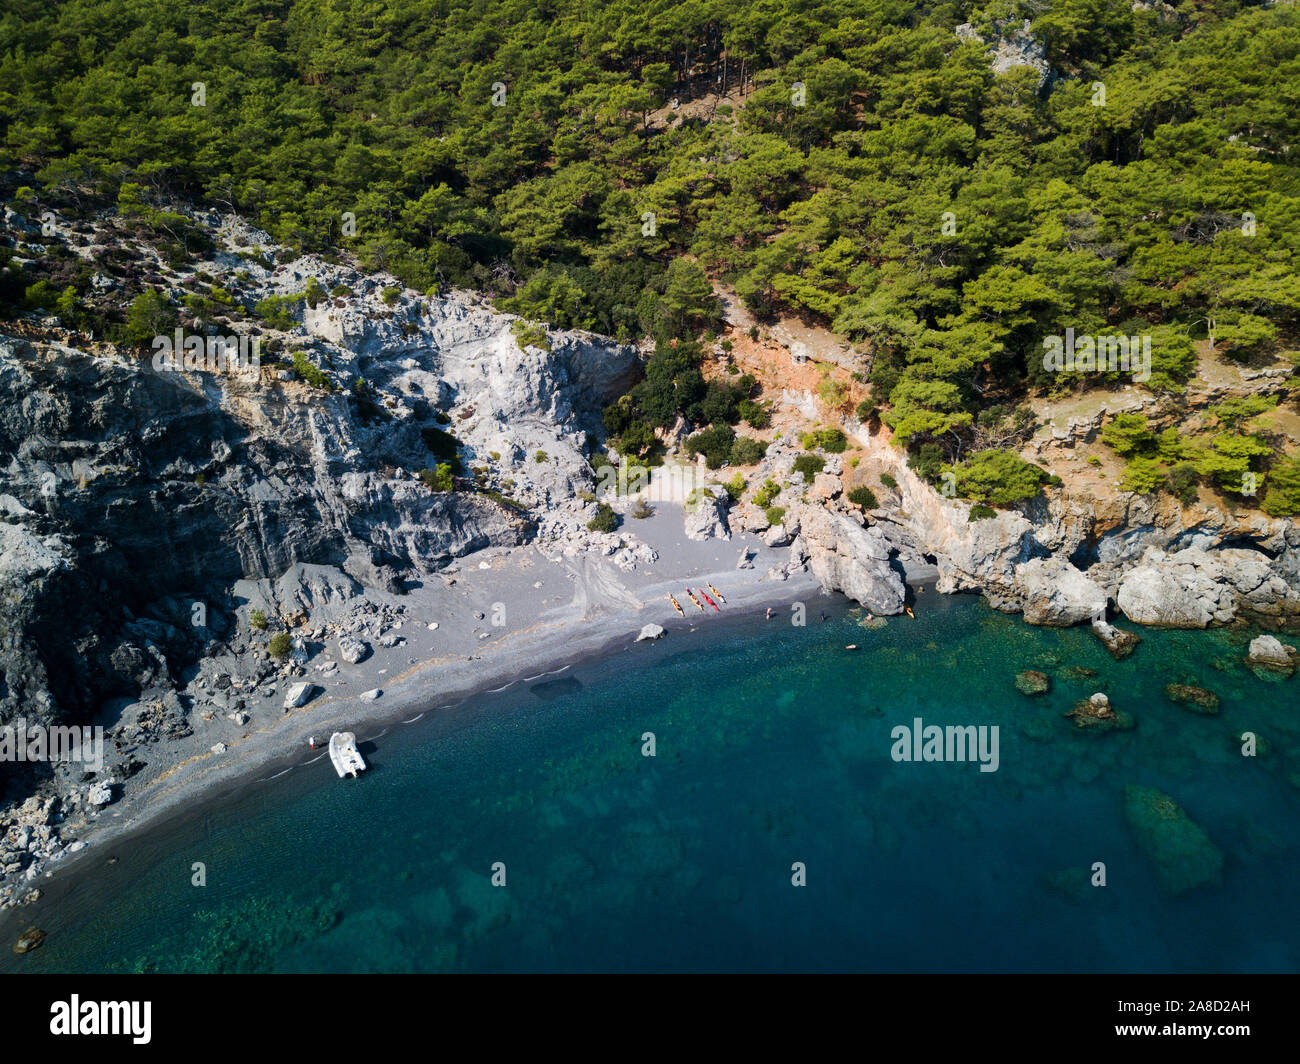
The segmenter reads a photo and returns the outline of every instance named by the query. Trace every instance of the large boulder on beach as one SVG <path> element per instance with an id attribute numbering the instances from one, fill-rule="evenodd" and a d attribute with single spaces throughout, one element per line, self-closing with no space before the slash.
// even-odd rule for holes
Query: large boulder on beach
<path id="1" fill-rule="evenodd" d="M 1201 886 L 1219 884 L 1222 875 L 1223 855 L 1204 830 L 1192 820 L 1176 801 L 1157 789 L 1131 785 L 1125 788 L 1125 816 L 1139 846 L 1153 865 L 1157 880 L 1167 893 L 1176 895 Z"/>
<path id="2" fill-rule="evenodd" d="M 1016 566 L 1014 572 L 1014 585 L 1022 597 L 1024 621 L 1034 625 L 1068 627 L 1104 613 L 1108 605 L 1108 597 L 1105 591 L 1068 561 L 1052 557 L 1032 559 Z"/>
<path id="3" fill-rule="evenodd" d="M 708 485 L 694 491 L 684 507 L 684 528 L 687 538 L 698 542 L 712 539 L 730 539 L 730 533 L 726 519 L 728 494 L 725 489 L 716 485 Z"/>
<path id="4" fill-rule="evenodd" d="M 370 654 L 370 648 L 366 643 L 352 636 L 341 636 L 338 641 L 339 653 L 341 658 L 349 664 L 356 664 L 365 659 Z"/>
<path id="5" fill-rule="evenodd" d="M 662 637 L 665 633 L 665 629 L 657 624 L 651 623 L 643 626 L 635 642 L 646 640 L 654 641 Z"/>
<path id="6" fill-rule="evenodd" d="M 405 589 L 399 560 L 388 552 L 371 547 L 367 547 L 349 554 L 342 566 L 343 572 L 364 586 L 381 590 L 393 594 L 402 594 Z"/>
<path id="7" fill-rule="evenodd" d="M 89 790 L 87 797 L 88 802 L 93 806 L 100 807 L 110 804 L 113 800 L 113 789 L 110 781 L 102 780 L 94 783 Z"/>
<path id="8" fill-rule="evenodd" d="M 789 545 L 794 537 L 784 523 L 769 526 L 762 536 L 764 544 L 770 548 L 775 548 Z"/>
<path id="9" fill-rule="evenodd" d="M 880 530 L 874 526 L 865 528 L 848 515 L 819 508 L 810 508 L 801 521 L 801 538 L 808 552 L 811 571 L 825 589 L 840 591 L 875 613 L 891 616 L 903 612 L 905 590 L 901 575 L 891 566 L 889 546 Z"/>
<path id="10" fill-rule="evenodd" d="M 307 682 L 292 684 L 287 690 L 283 704 L 286 711 L 303 706 L 313 699 L 321 689 L 314 684 Z"/>

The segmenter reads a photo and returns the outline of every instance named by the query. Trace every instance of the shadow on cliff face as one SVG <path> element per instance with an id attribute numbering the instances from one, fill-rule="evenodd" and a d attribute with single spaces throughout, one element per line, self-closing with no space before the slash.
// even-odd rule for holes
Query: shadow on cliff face
<path id="1" fill-rule="evenodd" d="M 235 634 L 230 585 L 242 578 L 271 578 L 298 562 L 341 565 L 351 556 L 371 557 L 392 571 L 416 566 L 427 571 L 468 550 L 524 539 L 528 526 L 481 496 L 434 495 L 410 473 L 382 465 L 409 451 L 419 427 L 359 425 L 350 398 L 228 378 L 195 377 L 15 341 L 0 345 L 0 392 L 21 398 L 0 408 L 0 468 L 5 469 L 4 490 L 0 529 L 32 548 L 23 559 L 7 550 L 0 576 L 0 723 L 21 713 L 30 721 L 86 720 L 104 699 L 174 685 L 174 673 Z"/>

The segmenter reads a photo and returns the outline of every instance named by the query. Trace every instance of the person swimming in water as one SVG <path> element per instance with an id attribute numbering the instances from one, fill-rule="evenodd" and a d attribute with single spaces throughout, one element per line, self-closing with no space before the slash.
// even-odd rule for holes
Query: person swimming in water
<path id="1" fill-rule="evenodd" d="M 770 620 L 772 616 L 772 608 L 767 606 L 766 613 L 766 620 Z"/>

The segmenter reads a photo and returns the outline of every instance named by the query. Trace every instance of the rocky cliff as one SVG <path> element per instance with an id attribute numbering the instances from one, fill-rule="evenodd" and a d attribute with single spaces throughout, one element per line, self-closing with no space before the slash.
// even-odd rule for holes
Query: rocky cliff
<path id="1" fill-rule="evenodd" d="M 156 369 L 147 353 L 99 344 L 58 330 L 53 319 L 0 324 L 0 664 L 0 726 L 22 717 L 29 725 L 85 720 L 108 699 L 171 691 L 197 658 L 220 652 L 236 630 L 235 582 L 276 578 L 298 564 L 332 566 L 365 584 L 394 591 L 474 549 L 517 544 L 539 535 L 535 514 L 545 511 L 547 534 L 556 539 L 583 532 L 587 509 L 575 493 L 593 487 L 591 432 L 599 432 L 599 409 L 637 373 L 637 351 L 588 334 L 530 329 L 521 343 L 519 323 L 462 295 L 421 297 L 345 266 L 304 257 L 276 266 L 283 252 L 238 220 L 199 216 L 216 234 L 217 253 L 169 279 L 181 297 L 196 276 L 232 286 L 246 309 L 271 296 L 302 292 L 307 279 L 341 294 L 299 307 L 288 329 L 241 323 L 265 344 L 258 372 Z M 432 490 L 426 479 L 451 447 L 463 463 L 457 492 Z M 186 332 L 218 332 L 214 324 L 190 321 Z M 183 706 L 176 705 L 172 728 L 185 728 Z M 0 762 L 0 774 L 31 770 Z M 259 256 L 238 254 L 252 243 Z"/>
<path id="2" fill-rule="evenodd" d="M 999 610 L 1023 613 L 1029 624 L 1072 625 L 1113 609 L 1140 624 L 1196 629 L 1245 619 L 1266 625 L 1293 626 L 1300 622 L 1300 530 L 1291 519 L 1270 519 L 1256 513 L 1238 515 L 1199 505 L 1184 507 L 1174 499 L 1121 493 L 1103 499 L 1065 486 L 1045 489 L 1044 495 L 1022 509 L 998 511 L 995 517 L 969 521 L 970 505 L 944 496 L 914 475 L 899 453 L 859 429 L 853 435 L 898 483 L 898 505 L 883 508 L 872 516 L 895 552 L 934 559 L 941 593 L 980 592 Z"/>

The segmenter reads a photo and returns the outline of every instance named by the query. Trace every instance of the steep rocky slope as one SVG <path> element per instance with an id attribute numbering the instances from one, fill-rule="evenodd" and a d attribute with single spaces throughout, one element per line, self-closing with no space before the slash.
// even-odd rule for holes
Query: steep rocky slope
<path id="1" fill-rule="evenodd" d="M 237 220 L 212 218 L 219 252 L 191 270 L 224 283 L 241 273 L 246 307 L 272 295 L 302 292 L 306 278 L 350 294 L 300 309 L 301 322 L 281 331 L 245 323 L 268 347 L 257 373 L 157 370 L 146 353 L 96 344 L 31 319 L 0 327 L 0 697 L 0 724 L 84 721 L 108 698 L 170 692 L 197 658 L 219 652 L 236 629 L 233 587 L 240 580 L 273 579 L 299 563 L 339 567 L 363 584 L 394 591 L 468 552 L 533 539 L 544 511 L 544 535 L 562 542 L 584 539 L 589 507 L 575 495 L 594 486 L 589 432 L 599 430 L 599 408 L 636 373 L 637 351 L 583 333 L 535 333 L 521 346 L 515 320 L 483 308 L 468 296 L 385 295 L 384 280 L 309 258 L 276 267 L 266 239 Z M 431 448 L 452 435 L 466 469 L 456 492 L 432 491 L 420 474 L 443 460 Z M 190 322 L 186 331 L 231 332 L 231 328 Z M 183 706 L 173 706 L 171 728 L 185 729 Z M 0 773 L 22 776 L 31 767 L 0 763 Z M 308 369 L 309 384 L 287 358 L 291 351 Z M 237 252 L 251 244 L 264 253 L 256 262 Z M 190 278 L 173 277 L 179 295 Z"/>

